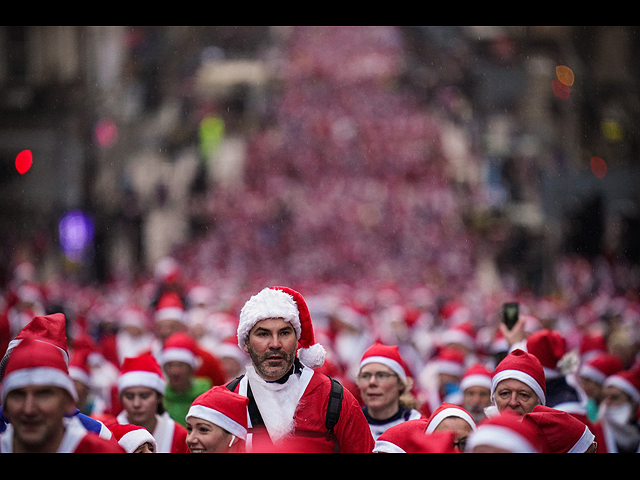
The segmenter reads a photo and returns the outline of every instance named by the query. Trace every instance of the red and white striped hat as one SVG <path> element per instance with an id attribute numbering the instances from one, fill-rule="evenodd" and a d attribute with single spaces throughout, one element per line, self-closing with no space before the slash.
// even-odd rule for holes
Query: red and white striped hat
<path id="1" fill-rule="evenodd" d="M 189 409 L 186 418 L 195 417 L 208 421 L 220 427 L 239 438 L 246 440 L 248 427 L 247 416 L 247 408 L 249 401 L 248 397 L 232 392 L 223 386 L 215 386 L 196 398 Z"/>
<path id="2" fill-rule="evenodd" d="M 151 388 L 164 396 L 166 384 L 161 368 L 154 356 L 148 352 L 139 356 L 126 358 L 124 359 L 117 382 L 118 393 L 122 393 L 125 389 L 133 387 L 142 387 Z"/>
<path id="3" fill-rule="evenodd" d="M 15 346 L 7 362 L 4 376 L 0 393 L 3 406 L 9 392 L 24 387 L 38 385 L 44 386 L 49 385 L 59 387 L 67 391 L 76 402 L 77 394 L 73 381 L 69 375 L 66 361 L 58 347 L 46 342 L 42 342 L 31 336 L 26 336 L 19 344 Z"/>

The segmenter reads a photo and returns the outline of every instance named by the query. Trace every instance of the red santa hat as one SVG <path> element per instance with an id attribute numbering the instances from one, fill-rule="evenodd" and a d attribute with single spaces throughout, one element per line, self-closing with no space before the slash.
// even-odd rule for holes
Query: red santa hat
<path id="1" fill-rule="evenodd" d="M 31 337 L 38 341 L 50 344 L 56 346 L 61 352 L 68 366 L 69 360 L 66 327 L 66 318 L 64 314 L 60 313 L 56 313 L 44 316 L 35 316 L 8 345 L 7 352 L 20 343 L 25 337 Z"/>
<path id="2" fill-rule="evenodd" d="M 154 276 L 157 281 L 163 282 L 173 282 L 178 281 L 181 273 L 179 263 L 175 259 L 171 257 L 163 257 L 157 261 L 154 270 Z"/>
<path id="3" fill-rule="evenodd" d="M 159 362 L 162 366 L 171 361 L 177 361 L 187 363 L 194 370 L 200 366 L 199 348 L 194 338 L 186 332 L 175 332 L 166 339 L 159 354 Z"/>
<path id="4" fill-rule="evenodd" d="M 471 387 L 477 387 L 475 386 L 485 387 L 490 390 L 493 375 L 491 371 L 481 363 L 476 363 L 476 364 L 468 368 L 462 376 L 459 387 L 461 391 Z"/>
<path id="5" fill-rule="evenodd" d="M 166 384 L 161 368 L 156 359 L 151 353 L 146 353 L 136 357 L 129 357 L 124 359 L 117 382 L 117 387 L 120 394 L 126 389 L 132 387 L 143 387 L 150 388 L 163 395 L 164 395 Z"/>
<path id="6" fill-rule="evenodd" d="M 441 431 L 428 434 L 426 431 L 427 422 L 423 419 L 417 419 L 404 422 L 389 428 L 376 440 L 373 453 L 455 453 L 454 442 L 454 433 L 451 431 Z"/>
<path id="7" fill-rule="evenodd" d="M 145 330 L 148 326 L 147 316 L 144 311 L 140 307 L 133 305 L 125 307 L 121 310 L 118 318 L 118 322 L 121 327 L 129 326 L 137 327 Z"/>
<path id="8" fill-rule="evenodd" d="M 185 307 L 183 302 L 179 295 L 175 292 L 167 292 L 160 297 L 154 314 L 154 318 L 156 321 L 169 320 L 177 320 L 184 323 L 185 311 Z"/>
<path id="9" fill-rule="evenodd" d="M 59 387 L 65 390 L 77 401 L 77 393 L 72 380 L 69 375 L 67 364 L 59 348 L 49 343 L 40 341 L 34 337 L 27 336 L 14 348 L 7 362 L 4 376 L 0 393 L 3 406 L 9 392 L 24 387 L 37 385 L 41 386 L 46 385 Z"/>
<path id="10" fill-rule="evenodd" d="M 640 403 L 640 367 L 637 366 L 632 369 L 620 371 L 610 376 L 605 380 L 603 385 L 617 387 L 631 397 L 634 402 Z"/>
<path id="11" fill-rule="evenodd" d="M 468 412 L 463 408 L 457 405 L 445 402 L 443 402 L 433 413 L 429 418 L 427 422 L 426 433 L 428 434 L 433 433 L 441 422 L 448 417 L 455 417 L 460 418 L 467 422 L 471 426 L 472 430 L 476 430 L 476 423 Z"/>
<path id="12" fill-rule="evenodd" d="M 523 422 L 530 422 L 539 429 L 543 440 L 545 441 L 547 453 L 584 453 L 591 445 L 596 437 L 593 434 L 585 424 L 569 413 L 541 405 L 537 405 L 531 413 L 524 414 Z"/>
<path id="13" fill-rule="evenodd" d="M 482 445 L 503 449 L 512 453 L 543 453 L 545 448 L 543 440 L 539 430 L 531 422 L 523 422 L 521 417 L 515 413 L 505 412 L 499 415 L 488 418 L 479 423 L 477 429 L 468 436 L 465 452 L 472 452 L 475 447 Z"/>
<path id="14" fill-rule="evenodd" d="M 126 453 L 134 453 L 136 449 L 146 443 L 150 443 L 153 447 L 153 453 L 157 452 L 157 442 L 151 433 L 143 427 L 130 424 L 113 424 L 108 427 L 121 447 L 125 450 Z"/>
<path id="15" fill-rule="evenodd" d="M 606 379 L 608 377 L 619 372 L 623 369 L 623 364 L 621 359 L 615 355 L 607 353 L 601 353 L 581 365 L 579 372 L 579 376 L 584 377 L 602 385 Z"/>
<path id="16" fill-rule="evenodd" d="M 469 321 L 454 325 L 444 331 L 440 340 L 443 345 L 454 344 L 459 344 L 471 350 L 474 350 L 476 346 L 476 334 L 475 329 Z"/>
<path id="17" fill-rule="evenodd" d="M 296 333 L 299 347 L 298 356 L 301 362 L 309 368 L 316 368 L 323 365 L 326 355 L 325 348 L 315 342 L 313 327 L 309 310 L 301 294 L 287 287 L 274 286 L 266 288 L 250 298 L 241 309 L 237 331 L 238 339 L 238 344 L 243 350 L 250 331 L 259 321 L 270 318 L 281 318 L 292 325 Z"/>
<path id="18" fill-rule="evenodd" d="M 400 355 L 398 345 L 388 346 L 378 342 L 377 342 L 367 349 L 363 355 L 360 364 L 360 369 L 366 365 L 372 363 L 379 363 L 386 366 L 399 376 L 405 384 L 410 375 L 407 367 Z"/>
<path id="19" fill-rule="evenodd" d="M 456 325 L 468 322 L 471 316 L 471 311 L 469 307 L 460 302 L 455 300 L 445 302 L 440 311 L 440 315 L 444 321 L 445 321 L 450 325 Z"/>
<path id="20" fill-rule="evenodd" d="M 531 334 L 527 339 L 526 347 L 528 352 L 536 356 L 540 361 L 545 371 L 545 376 L 548 378 L 559 377 L 558 366 L 559 363 L 567 352 L 565 339 L 559 332 L 548 329 L 542 329 Z"/>
<path id="21" fill-rule="evenodd" d="M 233 337 L 228 337 L 218 344 L 216 345 L 215 350 L 216 357 L 221 359 L 226 358 L 230 358 L 234 359 L 238 362 L 243 366 L 248 359 L 247 355 L 244 351 L 239 348 L 236 339 Z"/>
<path id="22" fill-rule="evenodd" d="M 433 361 L 435 362 L 437 373 L 448 374 L 461 377 L 463 375 L 465 368 L 465 357 L 458 349 L 451 347 L 442 347 L 439 351 Z"/>
<path id="23" fill-rule="evenodd" d="M 497 365 L 492 379 L 491 390 L 491 397 L 494 402 L 494 395 L 497 385 L 502 381 L 506 379 L 515 379 L 524 383 L 532 389 L 538 397 L 543 406 L 546 402 L 546 383 L 544 370 L 541 363 L 536 356 L 520 349 L 516 349 L 510 353 Z"/>
<path id="24" fill-rule="evenodd" d="M 582 360 L 588 360 L 597 355 L 607 352 L 607 344 L 605 336 L 602 332 L 589 332 L 582 337 L 580 344 L 579 350 Z"/>
<path id="25" fill-rule="evenodd" d="M 186 418 L 195 417 L 208 421 L 220 427 L 239 438 L 246 440 L 248 427 L 247 416 L 247 408 L 249 401 L 248 397 L 232 392 L 223 386 L 214 386 L 206 392 L 198 396 L 194 401 L 188 411 Z"/>
<path id="26" fill-rule="evenodd" d="M 494 332 L 494 336 L 490 342 L 489 349 L 492 354 L 495 354 L 504 352 L 508 352 L 510 346 L 508 341 L 499 329 Z"/>
<path id="27" fill-rule="evenodd" d="M 79 348 L 77 349 L 73 349 L 71 353 L 71 357 L 68 369 L 69 371 L 69 375 L 72 379 L 80 382 L 88 386 L 91 386 L 91 370 L 89 365 L 88 358 L 91 353 L 91 350 L 84 348 Z"/>

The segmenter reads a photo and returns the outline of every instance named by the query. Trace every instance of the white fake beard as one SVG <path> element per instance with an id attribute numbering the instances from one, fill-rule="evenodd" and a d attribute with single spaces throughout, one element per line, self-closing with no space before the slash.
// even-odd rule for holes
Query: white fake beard
<path id="1" fill-rule="evenodd" d="M 300 397 L 300 381 L 298 376 L 294 374 L 290 375 L 289 379 L 283 384 L 267 382 L 257 374 L 253 365 L 248 365 L 246 373 L 254 398 L 259 409 L 270 437 L 274 441 L 292 433 L 295 425 L 294 416 Z"/>

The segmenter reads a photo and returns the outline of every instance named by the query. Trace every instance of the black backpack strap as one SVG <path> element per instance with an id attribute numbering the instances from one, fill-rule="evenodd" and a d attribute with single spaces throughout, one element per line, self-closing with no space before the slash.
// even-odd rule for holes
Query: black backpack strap
<path id="1" fill-rule="evenodd" d="M 327 437 L 333 440 L 336 446 L 334 450 L 335 452 L 339 451 L 340 447 L 334 432 L 334 428 L 340 418 L 343 394 L 343 386 L 339 381 L 329 376 L 331 383 L 331 390 L 329 396 L 325 421 L 325 425 L 328 431 Z"/>
<path id="2" fill-rule="evenodd" d="M 250 433 L 260 432 L 265 434 L 268 439 L 268 435 L 263 419 L 255 401 L 250 385 L 251 384 L 247 384 L 247 396 L 249 400 L 248 407 L 248 411 L 252 426 L 249 430 Z M 244 375 L 241 375 L 227 384 L 227 388 L 231 391 L 235 391 L 239 383 L 242 379 Z"/>
<path id="3" fill-rule="evenodd" d="M 233 380 L 231 381 L 227 384 L 227 388 L 231 391 L 234 392 L 237 386 L 243 377 L 245 375 L 240 375 Z"/>

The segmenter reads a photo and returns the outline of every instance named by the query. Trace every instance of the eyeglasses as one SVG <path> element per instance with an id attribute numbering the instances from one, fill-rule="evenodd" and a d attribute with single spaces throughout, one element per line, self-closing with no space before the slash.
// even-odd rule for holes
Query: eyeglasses
<path id="1" fill-rule="evenodd" d="M 366 383 L 370 381 L 373 376 L 377 382 L 382 383 L 389 381 L 392 377 L 396 377 L 397 375 L 393 373 L 379 371 L 381 372 L 374 372 L 376 373 L 366 372 L 360 373 L 357 377 L 358 382 Z"/>

